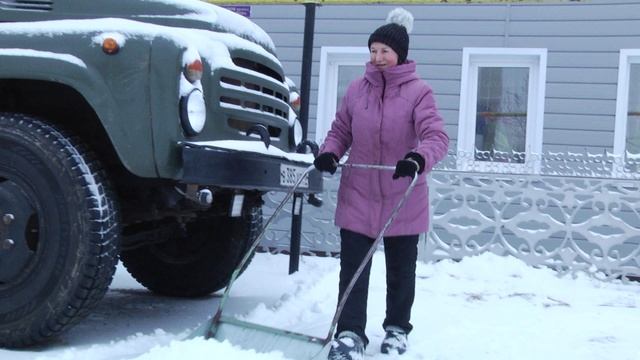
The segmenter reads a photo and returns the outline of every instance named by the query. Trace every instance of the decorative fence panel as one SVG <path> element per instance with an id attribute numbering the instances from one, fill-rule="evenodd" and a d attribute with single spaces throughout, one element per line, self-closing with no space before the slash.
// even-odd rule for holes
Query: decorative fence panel
<path id="1" fill-rule="evenodd" d="M 421 242 L 420 256 L 423 261 L 434 261 L 445 258 L 458 259 L 488 251 L 515 256 L 534 266 L 549 266 L 563 273 L 577 271 L 599 272 L 601 277 L 640 276 L 640 191 L 634 164 L 619 161 L 605 154 L 553 153 L 538 157 L 542 174 L 520 174 L 500 173 L 498 163 L 494 173 L 464 172 L 455 170 L 456 164 L 470 156 L 451 154 L 431 174 L 429 179 L 431 219 L 430 230 Z M 307 254 L 334 255 L 339 252 L 339 234 L 333 223 L 339 174 L 325 178 L 324 205 L 320 209 L 305 205 L 303 215 L 302 251 Z M 287 251 L 290 237 L 290 212 L 281 216 L 269 231 L 262 245 L 272 251 Z M 269 215 L 282 196 L 269 193 L 264 215 Z"/>
<path id="2" fill-rule="evenodd" d="M 518 257 L 532 265 L 548 265 L 562 272 L 581 270 L 590 271 L 600 271 L 608 277 L 622 275 L 640 275 L 640 195 L 637 183 L 621 180 L 551 176 L 481 174 L 440 171 L 433 173 L 431 180 L 431 197 L 432 221 L 423 252 L 426 261 L 444 258 L 460 258 L 490 250 L 499 254 L 508 254 Z"/>

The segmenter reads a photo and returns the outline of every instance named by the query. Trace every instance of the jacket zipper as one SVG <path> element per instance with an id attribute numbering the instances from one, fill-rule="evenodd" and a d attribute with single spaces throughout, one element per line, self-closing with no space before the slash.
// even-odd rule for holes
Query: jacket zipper
<path id="1" fill-rule="evenodd" d="M 380 102 L 381 115 L 379 133 L 379 141 L 380 147 L 378 164 L 382 165 L 382 153 L 383 149 L 382 136 L 383 130 L 384 108 L 384 103 L 386 88 L 386 79 L 383 72 L 381 73 L 383 82 L 382 92 Z M 381 172 L 378 172 L 378 181 L 380 198 L 381 204 L 383 203 L 383 193 L 381 177 Z M 380 223 L 382 216 L 381 210 L 383 205 L 381 205 L 380 209 L 380 213 L 376 214 L 378 215 L 377 223 Z"/>
<path id="2" fill-rule="evenodd" d="M 379 159 L 378 164 L 382 164 L 382 132 L 383 128 L 384 110 L 384 101 L 386 89 L 386 79 L 384 75 L 384 72 L 381 72 L 382 82 L 383 80 L 382 92 L 380 102 L 381 116 L 379 130 L 379 142 L 380 146 Z"/>
<path id="3" fill-rule="evenodd" d="M 386 79 L 384 75 L 384 72 L 381 72 L 382 80 L 383 80 L 382 95 L 381 100 L 382 98 L 382 102 L 384 102 L 384 98 L 386 89 Z"/>

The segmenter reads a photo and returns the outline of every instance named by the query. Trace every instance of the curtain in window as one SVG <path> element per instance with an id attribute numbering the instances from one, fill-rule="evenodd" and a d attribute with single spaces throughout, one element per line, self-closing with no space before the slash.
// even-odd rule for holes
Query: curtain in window
<path id="1" fill-rule="evenodd" d="M 640 154 L 640 64 L 631 64 L 630 68 L 628 110 L 627 119 L 626 144 L 626 149 L 628 154 Z"/>
<path id="2" fill-rule="evenodd" d="M 526 129 L 528 96 L 529 68 L 525 67 L 478 67 L 478 83 L 475 144 L 475 158 L 479 161 L 487 161 L 521 163 L 525 162 Z"/>

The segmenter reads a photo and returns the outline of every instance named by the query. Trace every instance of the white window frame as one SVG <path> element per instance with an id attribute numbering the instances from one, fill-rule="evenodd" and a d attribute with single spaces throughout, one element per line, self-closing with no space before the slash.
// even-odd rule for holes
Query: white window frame
<path id="1" fill-rule="evenodd" d="M 459 155 L 456 168 L 465 171 L 496 172 L 507 173 L 540 173 L 539 157 L 542 151 L 542 143 L 544 120 L 544 108 L 546 81 L 547 55 L 547 49 L 543 48 L 463 48 L 458 136 L 457 147 Z M 529 67 L 529 75 L 525 149 L 525 163 L 521 164 L 480 161 L 476 161 L 474 153 L 477 103 L 478 79 L 478 67 Z"/>
<path id="2" fill-rule="evenodd" d="M 369 59 L 369 49 L 366 47 L 329 47 L 321 46 L 320 68 L 318 90 L 318 100 L 316 118 L 316 126 L 315 139 L 318 144 L 322 144 L 328 132 L 335 117 L 337 102 L 338 71 L 340 66 L 360 65 L 364 66 Z"/>
<path id="3" fill-rule="evenodd" d="M 629 86 L 631 65 L 640 63 L 640 49 L 621 49 L 620 52 L 618 74 L 617 96 L 616 103 L 615 125 L 614 132 L 614 156 L 625 159 L 626 149 L 626 141 L 628 114 Z"/>

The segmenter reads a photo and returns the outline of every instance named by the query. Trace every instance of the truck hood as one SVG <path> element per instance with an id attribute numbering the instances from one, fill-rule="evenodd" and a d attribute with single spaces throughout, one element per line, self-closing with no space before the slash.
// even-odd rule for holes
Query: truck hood
<path id="1" fill-rule="evenodd" d="M 233 34 L 259 45 L 275 56 L 275 46 L 272 40 L 263 29 L 248 19 L 224 8 L 199 0 L 102 0 L 98 1 L 76 0 L 42 0 L 37 2 L 26 0 L 8 0 L 0 2 L 0 22 L 10 22 L 39 21 L 69 19 L 116 18 L 123 18 L 161 25 L 184 28 L 192 28 Z"/>
<path id="2" fill-rule="evenodd" d="M 261 58 L 261 62 L 272 67 L 277 71 L 281 71 L 282 65 L 276 57 L 261 46 L 230 33 L 208 31 L 199 29 L 170 27 L 127 19 L 117 18 L 97 18 L 99 19 L 57 20 L 4 23 L 0 23 L 0 34 L 31 37 L 49 37 L 62 38 L 66 35 L 81 34 L 91 36 L 94 45 L 99 46 L 104 36 L 108 36 L 120 39 L 121 46 L 126 46 L 128 39 L 142 38 L 150 41 L 158 37 L 166 39 L 184 49 L 193 48 L 197 49 L 203 60 L 208 62 L 212 70 L 222 66 L 233 68 L 238 68 L 232 61 L 232 52 L 248 52 Z M 1 49 L 14 51 L 15 49 Z"/>

